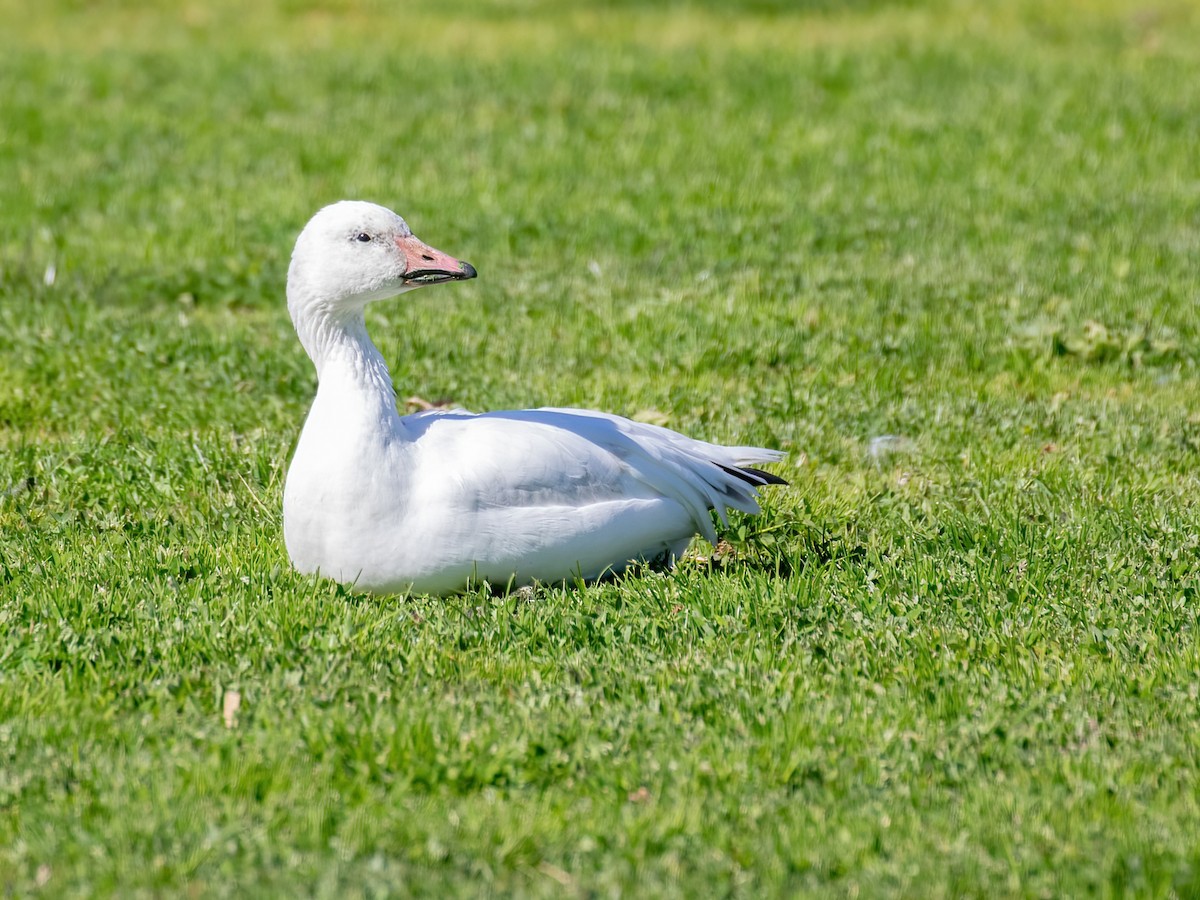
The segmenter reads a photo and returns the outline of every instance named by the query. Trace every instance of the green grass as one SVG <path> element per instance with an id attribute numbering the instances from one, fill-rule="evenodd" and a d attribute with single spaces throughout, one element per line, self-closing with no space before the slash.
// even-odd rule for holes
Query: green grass
<path id="1" fill-rule="evenodd" d="M 0 3 L 0 645 L 0 891 L 6 895 L 718 895 L 937 896 L 1200 895 L 1200 12 L 1188 3 L 744 2 L 574 4 L 550 0 L 218 4 Z M 279 533 L 282 477 L 316 380 L 287 320 L 282 287 L 293 236 L 318 206 L 348 196 L 397 207 L 423 239 L 478 266 L 480 279 L 383 305 L 369 321 L 404 395 L 447 398 L 471 409 L 574 404 L 653 418 L 700 437 L 782 447 L 792 488 L 771 494 L 763 517 L 734 522 L 734 557 L 592 587 L 518 597 L 370 598 L 291 573 Z M 226 692 L 242 696 L 234 728 L 222 721 Z"/>

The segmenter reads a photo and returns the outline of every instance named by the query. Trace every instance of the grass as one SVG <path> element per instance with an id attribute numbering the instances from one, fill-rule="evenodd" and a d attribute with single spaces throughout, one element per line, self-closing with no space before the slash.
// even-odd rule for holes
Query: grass
<path id="1" fill-rule="evenodd" d="M 1200 895 L 1200 405 L 1200 162 L 1200 14 L 1186 2 L 968 3 L 605 3 L 586 10 L 555 0 L 235 5 L 0 3 L 0 581 L 0 890 L 9 895 L 796 895 Z M 401 390 L 476 408 L 579 404 L 654 419 L 704 438 L 782 447 L 792 488 L 772 494 L 762 517 L 734 521 L 732 559 L 526 597 L 369 598 L 290 572 L 278 515 L 285 465 L 316 382 L 285 315 L 283 282 L 293 237 L 316 207 L 343 196 L 397 207 L 426 241 L 475 263 L 481 278 L 385 305 L 370 322 Z M 223 703 L 234 692 L 242 702 L 227 728 Z"/>

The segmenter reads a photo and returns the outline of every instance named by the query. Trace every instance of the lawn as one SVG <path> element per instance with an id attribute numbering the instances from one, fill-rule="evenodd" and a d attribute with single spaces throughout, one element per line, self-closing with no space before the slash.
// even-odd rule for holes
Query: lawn
<path id="1" fill-rule="evenodd" d="M 496 0 L 20 3 L 0 0 L 0 894 L 7 896 L 612 896 L 1200 896 L 1200 7 L 1177 0 L 853 2 Z M 291 572 L 281 538 L 281 484 L 316 378 L 289 324 L 282 291 L 293 238 L 318 206 L 348 196 L 397 208 L 425 241 L 475 264 L 481 277 L 381 304 L 368 319 L 400 392 L 478 409 L 568 404 L 620 412 L 712 440 L 778 447 L 789 454 L 762 516 L 735 518 L 719 559 L 703 545 L 676 570 L 514 596 L 370 597 Z"/>

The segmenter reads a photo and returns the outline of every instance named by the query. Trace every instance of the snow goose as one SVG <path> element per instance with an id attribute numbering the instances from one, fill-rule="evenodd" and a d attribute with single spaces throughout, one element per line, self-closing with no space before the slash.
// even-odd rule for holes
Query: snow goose
<path id="1" fill-rule="evenodd" d="M 547 408 L 479 414 L 436 410 L 400 417 L 387 364 L 366 333 L 363 310 L 370 303 L 431 284 L 475 278 L 475 268 L 419 241 L 401 216 L 368 202 L 341 201 L 319 211 L 300 233 L 289 267 L 287 302 L 298 337 L 317 369 L 318 388 L 285 479 L 284 538 L 291 561 L 300 573 L 317 573 L 374 593 L 406 592 L 452 593 L 479 579 L 502 587 L 596 577 L 621 571 L 630 561 L 679 555 L 696 533 L 717 541 L 709 510 L 757 512 L 756 489 L 783 479 L 749 466 L 781 459 L 781 452 L 753 447 L 727 447 L 695 440 L 666 429 L 595 411 Z"/>

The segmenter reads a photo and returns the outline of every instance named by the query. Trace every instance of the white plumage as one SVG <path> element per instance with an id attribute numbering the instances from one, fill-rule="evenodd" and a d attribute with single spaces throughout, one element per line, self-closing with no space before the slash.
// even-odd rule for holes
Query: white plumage
<path id="1" fill-rule="evenodd" d="M 420 242 L 396 213 L 370 203 L 343 201 L 319 211 L 298 238 L 288 276 L 288 304 L 299 338 L 318 369 L 318 390 L 287 475 L 284 496 L 284 538 L 295 568 L 372 591 L 450 593 L 478 578 L 500 586 L 596 577 L 621 570 L 632 560 L 679 554 L 696 533 L 717 540 L 708 510 L 757 512 L 756 488 L 780 480 L 746 466 L 781 459 L 780 452 L 752 447 L 726 447 L 691 439 L 667 429 L 587 410 L 540 409 L 473 414 L 460 411 L 431 411 L 400 417 L 386 364 L 366 333 L 363 314 L 366 304 L 428 284 L 475 277 L 474 268 Z"/>

